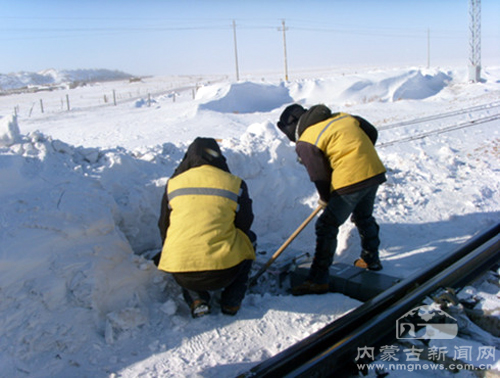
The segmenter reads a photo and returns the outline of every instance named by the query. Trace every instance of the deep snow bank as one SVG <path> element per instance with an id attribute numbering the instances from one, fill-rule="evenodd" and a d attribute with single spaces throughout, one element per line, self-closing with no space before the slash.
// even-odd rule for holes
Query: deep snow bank
<path id="1" fill-rule="evenodd" d="M 172 282 L 145 258 L 150 250 L 157 250 L 160 246 L 157 222 L 161 197 L 166 180 L 177 166 L 185 151 L 186 145 L 176 146 L 170 143 L 132 152 L 117 148 L 108 150 L 72 146 L 38 132 L 21 135 L 15 117 L 1 119 L 0 173 L 2 210 L 0 214 L 0 260 L 0 310 L 3 315 L 0 325 L 3 335 L 0 339 L 0 347 L 25 361 L 58 350 L 74 353 L 95 338 L 104 336 L 108 345 L 121 337 L 128 337 L 149 322 L 145 304 Z M 244 177 L 252 186 L 252 197 L 260 199 L 253 204 L 255 213 L 265 215 L 271 207 L 276 210 L 269 216 L 257 217 L 255 231 L 274 243 L 280 242 L 297 223 L 295 213 L 306 218 L 311 206 L 305 198 L 311 197 L 313 203 L 315 196 L 312 186 L 301 186 L 299 181 L 307 179 L 304 170 L 295 162 L 293 149 L 277 136 L 274 124 L 252 124 L 241 139 L 228 139 L 220 142 L 231 169 Z M 176 313 L 176 306 L 172 302 L 163 311 Z M 285 192 L 291 187 L 297 187 L 292 196 Z M 3 366 L 10 366 L 8 361 L 0 361 Z"/>
<path id="2" fill-rule="evenodd" d="M 113 315 L 128 308 L 134 308 L 149 295 L 156 270 L 144 259 L 134 254 L 130 244 L 118 226 L 122 217 L 115 200 L 103 187 L 99 181 L 88 173 L 89 165 L 97 163 L 99 152 L 73 147 L 38 133 L 19 135 L 16 142 L 0 148 L 0 197 L 2 204 L 0 215 L 0 258 L 2 262 L 0 269 L 0 328 L 2 332 L 0 339 L 0 349 L 26 361 L 59 351 L 75 352 L 94 337 L 105 333 L 109 343 L 117 337 L 117 329 L 111 322 Z M 16 129 L 15 119 L 10 119 L 8 128 L 3 127 L 0 134 L 2 141 L 11 130 Z M 5 353 L 0 363 L 5 373 L 12 362 Z M 28 371 L 17 363 L 15 370 Z"/>

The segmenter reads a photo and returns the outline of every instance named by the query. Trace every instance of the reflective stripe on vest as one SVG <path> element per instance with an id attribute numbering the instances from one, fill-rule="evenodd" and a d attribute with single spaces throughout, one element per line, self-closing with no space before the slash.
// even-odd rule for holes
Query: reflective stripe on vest
<path id="1" fill-rule="evenodd" d="M 184 195 L 210 195 L 222 197 L 233 201 L 237 203 L 236 213 L 240 208 L 240 203 L 239 205 L 238 200 L 242 193 L 241 187 L 238 194 L 237 194 L 228 190 L 213 188 L 187 187 L 189 188 L 185 188 L 177 189 L 167 194 L 169 202 L 169 207 L 171 210 L 170 202 L 173 198 Z"/>
<path id="2" fill-rule="evenodd" d="M 238 198 L 238 194 L 232 192 L 227 190 L 214 188 L 193 187 L 184 188 L 175 190 L 170 193 L 168 193 L 168 197 L 169 201 L 178 196 L 185 195 L 210 195 L 223 197 L 231 200 L 237 202 Z"/>
<path id="3" fill-rule="evenodd" d="M 336 122 L 345 118 L 349 116 L 347 115 L 345 115 L 338 118 L 336 118 L 329 122 L 321 131 L 318 136 L 315 142 L 315 146 L 318 146 L 319 141 L 324 132 L 325 132 L 332 123 Z"/>
<path id="4" fill-rule="evenodd" d="M 221 270 L 233 267 L 247 259 L 255 260 L 255 253 L 248 237 L 244 232 L 236 227 L 234 223 L 238 206 L 238 200 L 241 195 L 242 180 L 236 176 L 210 165 L 203 165 L 188 170 L 169 180 L 167 184 L 167 198 L 172 209 L 169 219 L 169 223 L 158 269 L 173 273 Z"/>

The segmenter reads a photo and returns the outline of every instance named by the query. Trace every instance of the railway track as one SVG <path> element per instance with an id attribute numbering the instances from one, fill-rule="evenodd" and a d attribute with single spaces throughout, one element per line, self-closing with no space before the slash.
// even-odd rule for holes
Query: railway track
<path id="1" fill-rule="evenodd" d="M 441 295 L 445 297 L 450 290 L 459 290 L 496 264 L 500 263 L 500 223 L 472 239 L 460 248 L 444 257 L 431 266 L 401 281 L 343 317 L 335 321 L 298 343 L 254 367 L 237 378 L 258 377 L 320 377 L 358 375 L 359 371 L 356 364 L 364 361 L 355 361 L 360 347 L 385 345 L 396 339 L 396 320 L 427 298 Z M 407 137 L 380 143 L 378 148 L 411 141 L 500 119 L 500 113 L 484 115 L 484 111 L 495 110 L 500 107 L 500 103 L 486 104 L 378 127 L 381 131 L 425 123 L 443 119 L 451 120 L 459 115 L 479 113 L 480 115 L 468 120 L 456 122 L 449 121 L 447 125 L 438 127 Z"/>
<path id="2" fill-rule="evenodd" d="M 500 112 L 498 112 L 498 108 L 500 108 L 500 103 L 496 102 L 495 103 L 485 104 L 449 112 L 441 113 L 429 116 L 382 126 L 378 127 L 379 131 L 383 131 L 387 130 L 430 122 L 442 119 L 451 119 L 463 114 L 471 114 L 493 110 L 496 110 L 495 114 L 481 115 L 464 121 L 452 122 L 444 126 L 440 126 L 427 131 L 423 131 L 411 136 L 380 143 L 376 146 L 379 148 L 387 147 L 392 145 L 421 139 L 432 135 L 436 135 L 478 125 L 483 123 L 495 121 L 500 119 Z"/>
<path id="3" fill-rule="evenodd" d="M 474 237 L 461 247 L 438 260 L 431 266 L 399 282 L 387 290 L 376 296 L 343 317 L 335 321 L 296 344 L 238 376 L 238 378 L 257 377 L 318 377 L 341 376 L 360 373 L 356 366 L 358 349 L 368 345 L 378 347 L 396 339 L 396 321 L 428 297 L 434 297 L 452 290 L 459 290 L 496 264 L 500 263 L 500 222 L 481 234 Z"/>
<path id="4" fill-rule="evenodd" d="M 433 121 L 440 119 L 452 117 L 464 114 L 495 109 L 500 107 L 500 102 L 493 102 L 495 103 L 484 104 L 466 108 L 448 112 L 445 112 L 433 115 L 395 123 L 378 127 L 380 131 L 392 129 L 426 122 Z"/>

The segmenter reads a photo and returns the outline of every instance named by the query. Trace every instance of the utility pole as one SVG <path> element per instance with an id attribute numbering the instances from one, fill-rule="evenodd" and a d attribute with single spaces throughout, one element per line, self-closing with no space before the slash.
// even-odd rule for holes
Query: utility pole
<path id="1" fill-rule="evenodd" d="M 238 61 L 237 46 L 236 29 L 236 25 L 234 19 L 233 22 L 233 28 L 234 46 L 235 55 L 236 73 L 236 80 L 239 81 L 239 72 Z"/>
<path id="2" fill-rule="evenodd" d="M 427 68 L 430 68 L 430 30 L 428 27 L 427 32 Z"/>
<path id="3" fill-rule="evenodd" d="M 470 40 L 469 77 L 470 82 L 477 82 L 480 80 L 481 62 L 481 23 L 480 19 L 481 17 L 481 0 L 470 0 L 469 8 L 470 24 L 469 26 L 470 30 Z"/>
<path id="4" fill-rule="evenodd" d="M 287 28 L 285 26 L 285 20 L 282 20 L 282 28 L 278 28 L 279 32 L 281 29 L 283 32 L 283 36 L 284 52 L 284 56 L 285 74 L 285 81 L 288 81 L 288 76 L 287 59 L 286 40 L 286 32 Z"/>

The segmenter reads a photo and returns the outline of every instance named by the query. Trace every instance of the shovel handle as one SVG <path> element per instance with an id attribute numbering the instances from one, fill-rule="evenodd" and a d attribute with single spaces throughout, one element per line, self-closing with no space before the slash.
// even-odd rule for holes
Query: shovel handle
<path id="1" fill-rule="evenodd" d="M 318 206 L 302 223 L 290 236 L 273 255 L 261 268 L 249 281 L 249 286 L 253 286 L 257 280 L 267 269 L 298 235 L 310 222 L 318 213 L 318 212 L 324 208 L 322 205 L 318 205 Z"/>

